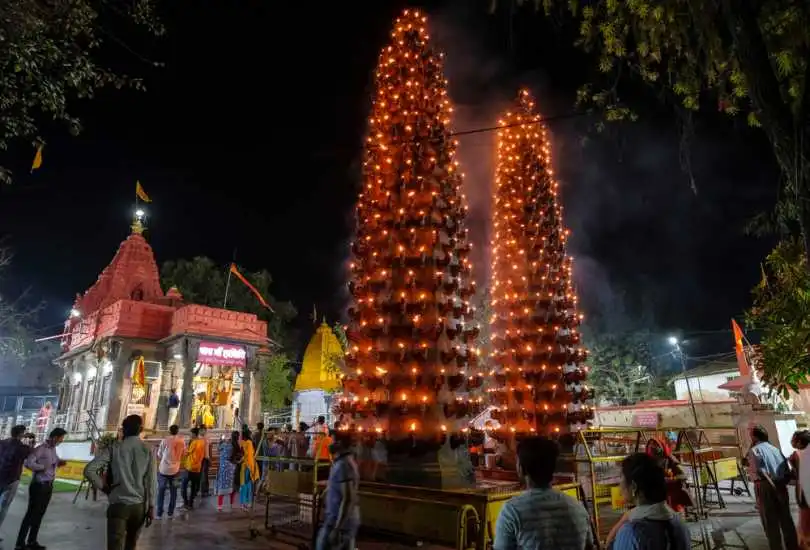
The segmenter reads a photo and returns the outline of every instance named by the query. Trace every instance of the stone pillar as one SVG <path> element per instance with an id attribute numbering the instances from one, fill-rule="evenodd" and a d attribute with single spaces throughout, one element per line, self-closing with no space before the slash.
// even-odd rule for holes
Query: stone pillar
<path id="1" fill-rule="evenodd" d="M 121 423 L 124 417 L 124 408 L 129 397 L 128 392 L 125 396 L 125 380 L 129 378 L 132 364 L 132 348 L 122 344 L 116 357 L 109 357 L 113 365 L 112 376 L 110 387 L 110 396 L 107 413 L 106 424 L 108 426 L 117 428 Z"/>
<path id="2" fill-rule="evenodd" d="M 256 352 L 256 348 L 252 346 L 246 346 L 246 362 L 245 367 L 242 373 L 242 379 L 240 391 L 240 399 L 239 403 L 240 415 L 244 423 L 254 426 L 257 421 L 257 416 L 258 407 L 252 401 L 252 382 L 258 365 L 259 357 Z"/>
<path id="3" fill-rule="evenodd" d="M 194 370 L 197 360 L 199 345 L 199 339 L 184 338 L 183 369 L 183 383 L 179 416 L 179 426 L 182 428 L 191 428 L 191 413 L 194 400 L 193 389 L 193 382 Z"/>
<path id="4" fill-rule="evenodd" d="M 173 359 L 169 359 L 171 350 L 166 354 L 166 358 L 162 366 L 161 370 L 160 389 L 158 401 L 156 418 L 155 429 L 161 431 L 168 430 L 168 422 L 169 418 L 168 409 L 168 400 L 174 383 L 174 369 L 175 365 Z"/>

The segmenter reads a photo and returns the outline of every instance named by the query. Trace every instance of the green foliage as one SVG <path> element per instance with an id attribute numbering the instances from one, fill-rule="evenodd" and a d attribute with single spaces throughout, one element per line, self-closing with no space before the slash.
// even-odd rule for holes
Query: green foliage
<path id="1" fill-rule="evenodd" d="M 164 290 L 176 286 L 187 302 L 220 308 L 223 308 L 228 276 L 228 267 L 217 264 L 208 257 L 196 257 L 191 260 L 166 261 L 161 268 L 161 280 Z M 297 314 L 296 310 L 290 302 L 277 301 L 270 292 L 272 281 L 271 275 L 265 270 L 251 272 L 240 268 L 240 271 L 273 308 L 273 312 L 263 307 L 249 289 L 235 277 L 231 277 L 230 285 L 228 289 L 228 309 L 256 314 L 262 320 L 268 322 L 268 337 L 285 349 L 291 348 L 293 344 L 288 324 Z"/>
<path id="2" fill-rule="evenodd" d="M 288 406 L 293 396 L 293 384 L 295 375 L 291 367 L 289 357 L 283 353 L 275 353 L 260 363 L 261 390 L 261 402 L 264 410 L 273 410 Z"/>
<path id="3" fill-rule="evenodd" d="M 762 128 L 770 143 L 783 175 L 782 190 L 775 214 L 778 225 L 792 224 L 805 234 L 806 248 L 810 248 L 810 162 L 810 126 L 806 123 L 810 105 L 810 59 L 807 54 L 810 41 L 810 10 L 805 2 L 790 2 L 782 0 L 601 0 L 585 2 L 580 0 L 518 0 L 519 4 L 531 3 L 550 17 L 573 21 L 578 24 L 576 43 L 592 55 L 602 74 L 598 81 L 584 85 L 577 97 L 579 105 L 604 114 L 599 124 L 603 130 L 606 123 L 634 119 L 635 114 L 620 98 L 620 82 L 628 77 L 651 87 L 659 98 L 676 106 L 683 126 L 682 135 L 688 137 L 692 130 L 691 113 L 702 108 L 715 109 L 731 115 L 743 114 L 751 126 Z M 682 159 L 685 170 L 690 170 L 687 156 Z M 681 148 L 688 148 L 688 139 L 682 139 Z"/>
<path id="4" fill-rule="evenodd" d="M 803 243 L 795 238 L 779 243 L 766 259 L 767 278 L 763 273 L 763 280 L 753 290 L 753 306 L 748 312 L 746 318 L 748 324 L 761 331 L 760 356 L 763 383 L 786 399 L 790 391 L 798 391 L 799 385 L 807 382 L 810 371 L 810 286 L 810 277 Z"/>
<path id="5" fill-rule="evenodd" d="M 54 0 L 46 2 L 38 0 L 4 0 L 0 5 L 0 149 L 6 149 L 13 139 L 21 138 L 39 142 L 38 128 L 48 118 L 66 123 L 73 134 L 80 132 L 80 121 L 67 110 L 71 98 L 92 98 L 97 91 L 105 86 L 143 88 L 141 80 L 118 72 L 99 62 L 97 54 L 108 39 L 126 55 L 138 55 L 116 36 L 119 30 L 131 32 L 130 28 L 135 27 L 147 35 L 161 35 L 163 30 L 154 13 L 155 0 Z M 10 172 L 0 166 L 0 180 L 9 181 Z"/>
<path id="6" fill-rule="evenodd" d="M 24 295 L 13 301 L 6 300 L 0 293 L 0 379 L 6 385 L 46 386 L 57 381 L 61 372 L 52 362 L 60 353 L 59 340 L 51 340 L 40 343 L 33 342 L 37 335 L 31 327 L 42 305 L 28 309 L 20 304 L 24 301 Z M 0 248 L 0 274 L 11 263 L 11 253 L 6 249 Z"/>
<path id="7" fill-rule="evenodd" d="M 334 323 L 332 329 L 340 345 L 340 350 L 330 351 L 326 351 L 324 358 L 324 366 L 329 373 L 339 376 L 343 374 L 345 365 L 345 352 L 348 346 L 348 339 L 344 327 L 339 323 Z"/>
<path id="8" fill-rule="evenodd" d="M 597 400 L 617 405 L 634 404 L 642 400 L 672 398 L 673 390 L 659 374 L 661 370 L 652 352 L 650 343 L 654 339 L 646 330 L 617 334 L 606 333 L 591 339 L 587 342 L 590 352 L 589 384 L 595 389 Z"/>

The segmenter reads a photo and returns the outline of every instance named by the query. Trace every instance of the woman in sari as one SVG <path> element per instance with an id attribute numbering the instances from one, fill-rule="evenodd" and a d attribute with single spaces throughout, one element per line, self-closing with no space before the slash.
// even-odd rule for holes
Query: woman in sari
<path id="1" fill-rule="evenodd" d="M 255 451 L 249 430 L 243 430 L 240 444 L 243 454 L 243 459 L 238 468 L 239 496 L 240 504 L 243 510 L 247 510 L 252 501 L 254 490 L 254 484 L 259 478 L 259 472 L 255 456 Z"/>

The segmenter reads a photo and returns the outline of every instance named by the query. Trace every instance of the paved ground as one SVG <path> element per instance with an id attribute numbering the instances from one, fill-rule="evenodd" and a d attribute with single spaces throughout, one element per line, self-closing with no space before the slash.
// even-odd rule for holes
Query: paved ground
<path id="1" fill-rule="evenodd" d="M 207 499 L 203 506 L 188 514 L 180 514 L 173 520 L 157 521 L 143 533 L 138 550 L 154 550 L 168 548 L 175 550 L 198 550 L 237 549 L 242 550 L 295 549 L 299 541 L 289 538 L 269 538 L 263 527 L 263 518 L 258 519 L 259 536 L 253 541 L 250 537 L 250 521 L 246 514 L 240 511 L 217 513 L 212 499 Z M 80 500 L 76 505 L 71 504 L 72 494 L 56 494 L 45 518 L 40 536 L 40 543 L 54 550 L 104 550 L 105 503 Z M 705 522 L 710 549 L 737 548 L 748 550 L 765 550 L 767 546 L 757 514 L 749 497 L 725 497 L 728 508 L 712 510 L 710 519 Z M 27 495 L 21 487 L 1 530 L 0 535 L 4 540 L 0 545 L 0 549 L 11 550 L 25 507 Z M 406 546 L 361 539 L 360 550 L 404 549 Z M 699 528 L 693 526 L 695 539 L 699 538 Z M 420 550 L 431 550 L 429 546 L 422 546 Z"/>

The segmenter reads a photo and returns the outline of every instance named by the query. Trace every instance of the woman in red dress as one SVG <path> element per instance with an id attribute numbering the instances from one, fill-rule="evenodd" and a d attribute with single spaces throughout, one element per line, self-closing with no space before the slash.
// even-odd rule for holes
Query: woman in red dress
<path id="1" fill-rule="evenodd" d="M 658 459 L 667 476 L 667 504 L 676 512 L 683 512 L 685 508 L 693 506 L 693 502 L 691 497 L 684 487 L 685 483 L 684 474 L 679 462 L 673 455 L 670 447 L 663 439 L 652 439 L 647 442 L 646 451 L 648 455 Z"/>

